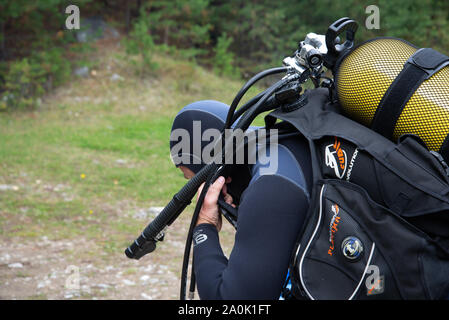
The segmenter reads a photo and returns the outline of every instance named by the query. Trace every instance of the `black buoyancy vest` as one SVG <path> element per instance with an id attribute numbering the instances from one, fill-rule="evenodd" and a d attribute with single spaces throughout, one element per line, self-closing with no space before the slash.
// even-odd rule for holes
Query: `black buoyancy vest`
<path id="1" fill-rule="evenodd" d="M 276 128 L 278 119 L 288 123 L 309 141 L 314 179 L 311 201 L 307 220 L 295 246 L 290 267 L 292 283 L 291 293 L 295 298 L 324 299 L 440 299 L 449 296 L 449 180 L 444 167 L 434 155 L 430 153 L 422 142 L 414 136 L 403 136 L 398 143 L 394 143 L 368 128 L 342 115 L 338 104 L 329 102 L 328 90 L 319 88 L 306 92 L 308 103 L 301 108 L 288 112 L 279 109 L 265 117 L 267 129 Z"/>

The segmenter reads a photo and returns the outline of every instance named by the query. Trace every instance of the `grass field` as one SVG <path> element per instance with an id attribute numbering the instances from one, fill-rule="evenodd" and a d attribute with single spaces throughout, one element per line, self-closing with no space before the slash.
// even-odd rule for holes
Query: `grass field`
<path id="1" fill-rule="evenodd" d="M 185 182 L 180 171 L 175 169 L 169 157 L 169 137 L 172 118 L 181 107 L 196 100 L 209 99 L 219 100 L 229 104 L 243 82 L 221 78 L 204 69 L 187 62 L 160 55 L 155 57 L 160 67 L 157 73 L 144 79 L 136 77 L 116 43 L 98 48 L 92 58 L 94 62 L 91 74 L 85 78 L 75 78 L 69 83 L 46 96 L 38 110 L 0 113 L 0 298 L 7 299 L 93 299 L 172 299 L 178 297 L 181 262 L 192 206 L 171 226 L 165 240 L 155 253 L 138 261 L 128 260 L 122 252 L 156 214 L 150 208 L 164 206 Z M 233 229 L 227 223 L 221 235 L 226 251 L 231 247 L 233 240 Z M 68 290 L 66 283 L 75 272 L 79 277 L 79 290 Z"/>

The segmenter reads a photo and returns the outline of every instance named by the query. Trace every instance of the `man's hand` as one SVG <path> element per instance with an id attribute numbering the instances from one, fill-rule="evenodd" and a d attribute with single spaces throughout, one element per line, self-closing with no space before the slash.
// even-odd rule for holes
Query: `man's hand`
<path id="1" fill-rule="evenodd" d="M 222 221 L 217 202 L 221 191 L 223 192 L 224 198 L 227 203 L 233 206 L 232 199 L 231 195 L 227 194 L 226 183 L 230 182 L 232 178 L 225 179 L 224 177 L 220 176 L 209 188 L 203 202 L 197 221 L 197 225 L 204 223 L 212 224 L 218 229 L 216 230 L 221 231 Z M 198 193 L 197 200 L 201 193 L 204 186 L 204 182 L 198 189 Z"/>

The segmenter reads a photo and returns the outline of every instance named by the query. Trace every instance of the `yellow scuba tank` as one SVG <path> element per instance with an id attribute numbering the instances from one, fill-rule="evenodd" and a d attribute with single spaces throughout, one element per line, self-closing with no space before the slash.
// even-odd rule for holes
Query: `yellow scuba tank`
<path id="1" fill-rule="evenodd" d="M 339 101 L 347 116 L 373 129 L 386 137 L 395 141 L 404 134 L 413 134 L 419 136 L 426 144 L 429 149 L 440 153 L 448 163 L 449 159 L 449 57 L 429 48 L 419 49 L 403 40 L 394 38 L 378 38 L 366 42 L 346 52 L 337 62 L 334 69 L 335 79 L 335 86 Z"/>

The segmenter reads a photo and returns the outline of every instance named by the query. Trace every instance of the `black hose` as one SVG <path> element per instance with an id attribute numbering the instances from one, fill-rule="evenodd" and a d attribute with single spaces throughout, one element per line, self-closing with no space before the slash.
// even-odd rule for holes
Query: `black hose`
<path id="1" fill-rule="evenodd" d="M 196 286 L 196 279 L 194 271 L 194 265 L 193 256 L 192 258 L 191 274 L 190 281 L 189 294 L 191 294 L 191 299 L 195 298 L 194 297 L 194 294 Z"/>
<path id="2" fill-rule="evenodd" d="M 249 126 L 255 118 L 260 113 L 268 110 L 274 106 L 270 105 L 268 107 L 264 106 L 265 103 L 270 97 L 272 95 L 290 81 L 293 79 L 289 78 L 286 78 L 280 80 L 273 85 L 271 87 L 264 91 L 264 95 L 258 100 L 256 104 L 249 109 L 240 119 L 238 123 L 236 124 L 235 128 L 238 128 L 244 131 L 248 129 Z"/>
<path id="3" fill-rule="evenodd" d="M 261 92 L 254 97 L 252 98 L 245 104 L 234 112 L 234 116 L 233 114 L 231 125 L 244 113 L 256 103 L 260 100 L 261 97 L 265 94 L 266 90 L 262 92 Z"/>
<path id="4" fill-rule="evenodd" d="M 195 227 L 205 196 L 206 195 L 210 185 L 218 178 L 218 174 L 222 171 L 220 170 L 216 172 L 217 164 L 213 164 L 214 166 L 213 171 L 216 171 L 212 174 L 209 175 L 200 194 L 192 217 L 191 222 L 188 233 L 185 246 L 181 276 L 180 300 L 185 300 L 186 296 L 186 289 L 188 266 L 192 242 L 193 238 L 193 230 Z M 193 271 L 193 264 L 192 266 L 192 273 Z"/>
<path id="5" fill-rule="evenodd" d="M 230 106 L 224 128 L 227 129 L 231 128 L 233 116 L 238 104 L 243 96 L 248 91 L 250 87 L 263 78 L 267 76 L 279 73 L 286 72 L 288 68 L 286 67 L 276 67 L 278 68 L 273 68 L 265 70 L 257 74 L 250 79 L 240 90 L 235 97 L 233 101 Z"/>
<path id="6" fill-rule="evenodd" d="M 179 215 L 191 201 L 200 186 L 207 178 L 210 174 L 212 169 L 214 169 L 214 164 L 209 164 L 202 169 L 191 179 L 187 183 L 173 198 L 168 204 L 144 230 L 141 235 L 124 251 L 128 258 L 139 259 L 146 254 L 151 252 L 155 249 L 157 238 L 165 227 L 171 224 Z"/>

